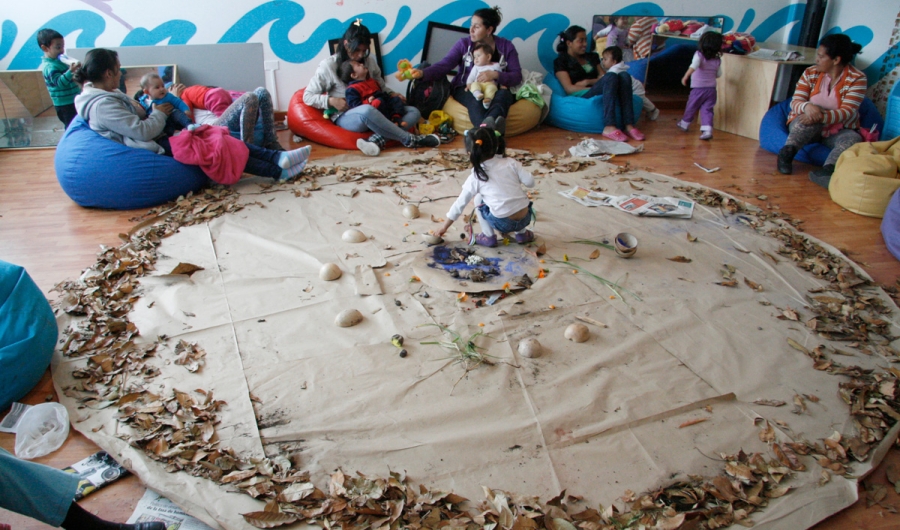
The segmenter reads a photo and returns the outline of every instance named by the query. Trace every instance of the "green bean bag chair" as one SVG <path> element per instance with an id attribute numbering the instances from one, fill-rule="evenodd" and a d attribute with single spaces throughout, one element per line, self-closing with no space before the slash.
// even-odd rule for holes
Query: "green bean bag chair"
<path id="1" fill-rule="evenodd" d="M 46 298 L 24 269 L 20 266 L 0 261 L 0 411 L 7 409 L 11 403 L 24 397 L 39 381 L 49 365 L 58 334 L 57 324 L 52 310 Z"/>

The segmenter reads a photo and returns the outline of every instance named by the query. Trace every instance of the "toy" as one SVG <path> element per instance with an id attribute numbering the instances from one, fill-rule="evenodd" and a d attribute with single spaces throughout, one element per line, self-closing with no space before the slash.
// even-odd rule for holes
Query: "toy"
<path id="1" fill-rule="evenodd" d="M 399 81 L 417 79 L 421 77 L 421 70 L 414 68 L 409 60 L 405 59 L 401 59 L 397 65 L 398 70 L 395 74 L 396 79 Z"/>
<path id="2" fill-rule="evenodd" d="M 675 19 L 671 19 L 659 24 L 655 29 L 656 34 L 662 34 L 675 33 L 680 32 L 684 28 L 685 24 L 682 20 Z"/>

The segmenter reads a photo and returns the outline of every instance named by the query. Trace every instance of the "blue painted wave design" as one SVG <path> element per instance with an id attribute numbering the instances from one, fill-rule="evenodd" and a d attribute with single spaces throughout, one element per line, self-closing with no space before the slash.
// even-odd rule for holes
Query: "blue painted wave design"
<path id="1" fill-rule="evenodd" d="M 106 23 L 104 18 L 92 11 L 78 10 L 61 14 L 47 21 L 41 28 L 48 27 L 53 28 L 64 36 L 76 31 L 81 31 L 75 42 L 75 47 L 84 48 L 90 48 L 95 47 L 96 39 L 102 34 L 106 27 Z M 37 30 L 27 40 L 13 60 L 9 64 L 8 69 L 13 70 L 36 69 L 40 67 L 41 59 L 44 55 L 37 43 Z M 72 42 L 67 42 L 67 47 L 72 46 Z"/>
<path id="2" fill-rule="evenodd" d="M 306 11 L 301 4 L 286 0 L 273 0 L 253 8 L 238 19 L 219 39 L 220 43 L 249 43 L 259 31 L 270 24 L 267 37 L 269 47 L 277 58 L 290 63 L 301 64 L 315 59 L 327 46 L 327 40 L 340 36 L 351 22 L 359 18 L 374 33 L 388 32 L 388 20 L 379 13 L 361 13 L 344 20 L 328 19 L 321 22 L 305 42 L 291 42 L 289 33 L 306 18 Z M 413 59 L 421 53 L 428 21 L 468 27 L 472 12 L 490 5 L 481 0 L 457 0 L 440 7 L 414 25 L 396 45 L 382 57 L 386 74 L 394 73 L 399 59 Z M 548 13 L 531 20 L 516 18 L 502 25 L 498 35 L 508 39 L 528 39 L 539 34 L 536 46 L 538 60 L 544 69 L 551 73 L 557 34 L 570 25 L 570 20 L 562 14 Z M 789 28 L 788 41 L 796 42 L 803 13 L 804 4 L 791 4 L 769 15 L 751 30 L 757 16 L 756 10 L 748 7 L 738 23 L 726 15 L 724 30 L 748 31 L 759 41 L 765 41 L 781 30 Z M 69 47 L 92 48 L 106 29 L 105 19 L 95 11 L 74 10 L 52 17 L 40 27 L 52 27 L 64 35 L 79 33 L 75 43 L 68 42 Z M 174 18 L 152 29 L 133 28 L 123 40 L 121 46 L 187 44 L 198 33 L 196 23 Z M 36 45 L 36 31 L 27 39 L 7 67 L 11 70 L 39 68 L 43 54 Z M 880 55 L 865 71 L 872 85 L 900 63 L 895 46 Z M 412 9 L 405 5 L 399 8 L 383 44 L 395 42 L 411 22 Z M 18 28 L 14 21 L 4 20 L 0 26 L 0 60 L 10 55 L 18 34 Z M 614 14 L 665 16 L 663 8 L 655 2 L 635 2 L 617 10 Z M 843 32 L 865 47 L 871 44 L 875 34 L 866 26 L 857 26 L 844 30 L 839 27 L 830 28 L 828 33 Z"/>

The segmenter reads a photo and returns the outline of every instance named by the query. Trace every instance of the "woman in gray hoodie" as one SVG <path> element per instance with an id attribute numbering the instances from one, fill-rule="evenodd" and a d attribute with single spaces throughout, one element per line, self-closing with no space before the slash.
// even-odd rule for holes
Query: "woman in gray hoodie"
<path id="1" fill-rule="evenodd" d="M 78 115 L 88 122 L 91 129 L 106 138 L 126 146 L 148 150 L 163 155 L 172 156 L 168 138 L 163 133 L 167 116 L 171 113 L 173 108 L 171 104 L 153 105 L 148 115 L 138 102 L 120 91 L 121 68 L 116 51 L 98 48 L 88 52 L 80 70 L 75 73 L 74 80 L 83 85 L 83 91 L 74 99 Z M 311 148 L 307 146 L 291 151 L 274 151 L 245 142 L 250 154 L 243 172 L 255 175 L 269 177 L 279 180 L 286 180 L 299 174 L 306 165 Z"/>

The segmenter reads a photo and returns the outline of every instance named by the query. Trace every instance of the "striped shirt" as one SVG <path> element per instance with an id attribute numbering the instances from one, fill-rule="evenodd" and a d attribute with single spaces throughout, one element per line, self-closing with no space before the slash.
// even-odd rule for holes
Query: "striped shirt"
<path id="1" fill-rule="evenodd" d="M 42 74 L 50 96 L 54 106 L 61 106 L 72 104 L 76 95 L 80 94 L 82 87 L 72 80 L 72 73 L 68 65 L 56 58 L 47 58 L 46 56 L 42 58 Z"/>
<path id="2" fill-rule="evenodd" d="M 851 65 L 847 65 L 839 77 L 834 89 L 838 102 L 838 108 L 834 110 L 823 110 L 823 122 L 825 126 L 841 123 L 846 129 L 859 129 L 859 118 L 858 109 L 866 95 L 867 79 L 864 73 Z M 816 70 L 814 65 L 805 70 L 797 85 L 791 101 L 791 112 L 788 119 L 788 124 L 799 116 L 810 102 L 810 98 L 823 90 L 822 81 L 824 76 Z"/>

